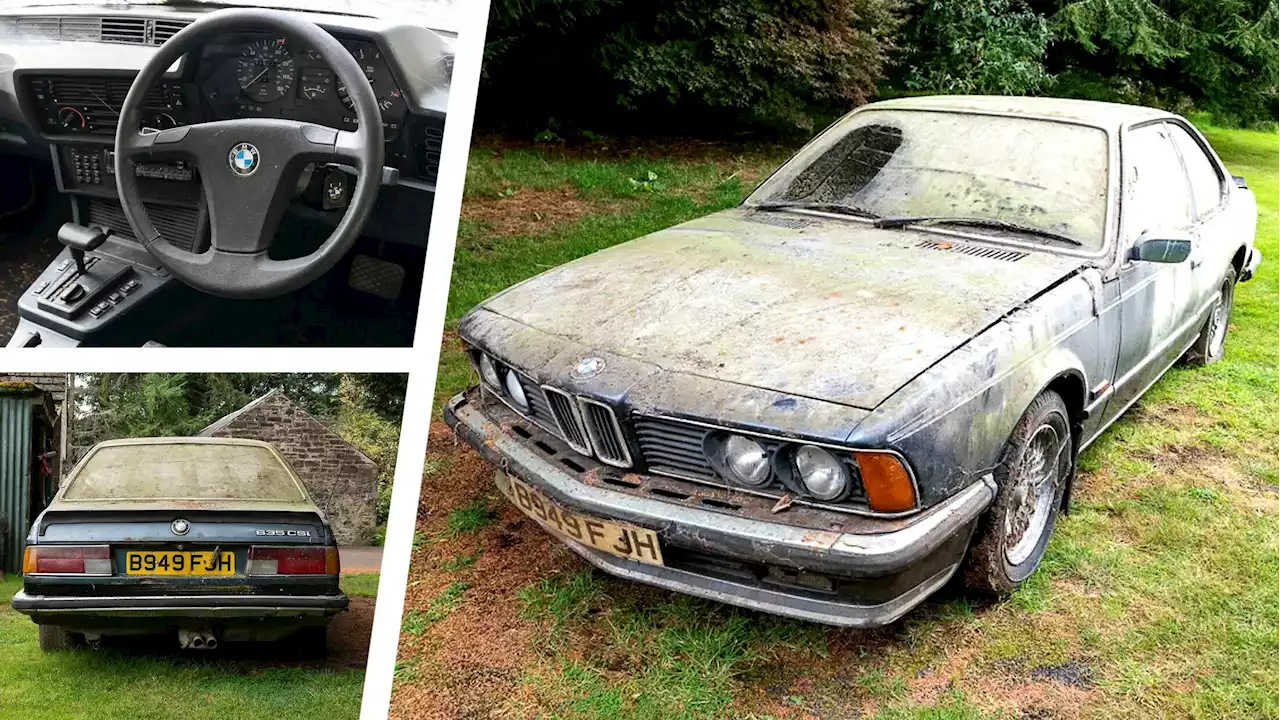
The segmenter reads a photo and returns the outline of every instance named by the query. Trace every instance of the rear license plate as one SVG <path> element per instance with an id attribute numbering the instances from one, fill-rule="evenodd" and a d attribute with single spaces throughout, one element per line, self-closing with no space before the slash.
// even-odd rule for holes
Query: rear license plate
<path id="1" fill-rule="evenodd" d="M 503 474 L 498 477 L 498 487 L 518 508 L 554 534 L 613 555 L 653 565 L 664 565 L 657 534 L 647 529 L 582 515 L 566 510 L 546 499 L 536 490 L 512 476 Z"/>
<path id="2" fill-rule="evenodd" d="M 233 551 L 220 552 L 216 559 L 213 552 L 171 551 L 131 551 L 126 553 L 126 563 L 125 574 L 130 575 L 224 576 L 234 575 L 235 571 L 235 557 Z"/>

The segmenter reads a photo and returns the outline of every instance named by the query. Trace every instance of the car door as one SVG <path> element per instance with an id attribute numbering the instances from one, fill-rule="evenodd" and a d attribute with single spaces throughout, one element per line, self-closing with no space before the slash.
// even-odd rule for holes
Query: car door
<path id="1" fill-rule="evenodd" d="M 1233 227 L 1225 211 L 1228 194 L 1225 174 L 1216 158 L 1193 130 L 1176 122 L 1167 122 L 1166 128 L 1183 162 L 1191 191 L 1196 227 L 1193 249 L 1188 262 L 1192 285 L 1190 297 L 1193 311 L 1200 316 L 1206 316 L 1220 286 L 1223 275 L 1237 247 L 1231 244 Z"/>
<path id="2" fill-rule="evenodd" d="M 1113 395 L 1106 412 L 1113 417 L 1123 411 L 1181 355 L 1192 305 L 1189 301 L 1193 286 L 1189 262 L 1163 263 L 1128 259 L 1131 248 L 1145 235 L 1175 234 L 1183 236 L 1194 233 L 1194 206 L 1191 190 L 1179 156 L 1163 121 L 1134 127 L 1123 134 L 1121 147 L 1122 187 L 1120 248 L 1122 263 L 1119 271 L 1121 328 Z"/>

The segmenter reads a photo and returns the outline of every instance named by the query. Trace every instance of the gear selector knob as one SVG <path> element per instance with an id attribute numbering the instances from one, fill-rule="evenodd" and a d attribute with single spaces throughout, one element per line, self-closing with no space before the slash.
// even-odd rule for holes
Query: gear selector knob
<path id="1" fill-rule="evenodd" d="M 93 226 L 82 226 L 75 223 L 64 223 L 60 228 L 57 234 L 58 240 L 70 249 L 78 271 L 83 274 L 86 270 L 84 263 L 85 252 L 92 250 L 102 245 L 110 234 L 111 230 Z"/>

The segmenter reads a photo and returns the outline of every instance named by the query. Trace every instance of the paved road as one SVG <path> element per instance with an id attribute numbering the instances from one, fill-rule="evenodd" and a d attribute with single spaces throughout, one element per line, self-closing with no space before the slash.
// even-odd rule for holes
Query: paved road
<path id="1" fill-rule="evenodd" d="M 379 572 L 381 567 L 383 548 L 379 547 L 339 547 L 339 554 L 343 573 L 356 572 Z"/>

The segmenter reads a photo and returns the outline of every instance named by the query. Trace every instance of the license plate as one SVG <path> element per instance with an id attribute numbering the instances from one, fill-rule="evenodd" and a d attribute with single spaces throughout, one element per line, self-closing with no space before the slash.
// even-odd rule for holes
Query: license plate
<path id="1" fill-rule="evenodd" d="M 554 534 L 613 555 L 653 565 L 664 565 L 657 534 L 647 529 L 582 515 L 564 509 L 546 499 L 536 490 L 516 478 L 501 473 L 497 479 L 498 488 L 523 512 Z"/>
<path id="2" fill-rule="evenodd" d="M 131 551 L 126 553 L 126 562 L 125 575 L 223 576 L 235 574 L 235 557 L 233 552 L 228 551 L 220 552 L 215 559 L 213 552 L 171 551 Z"/>

